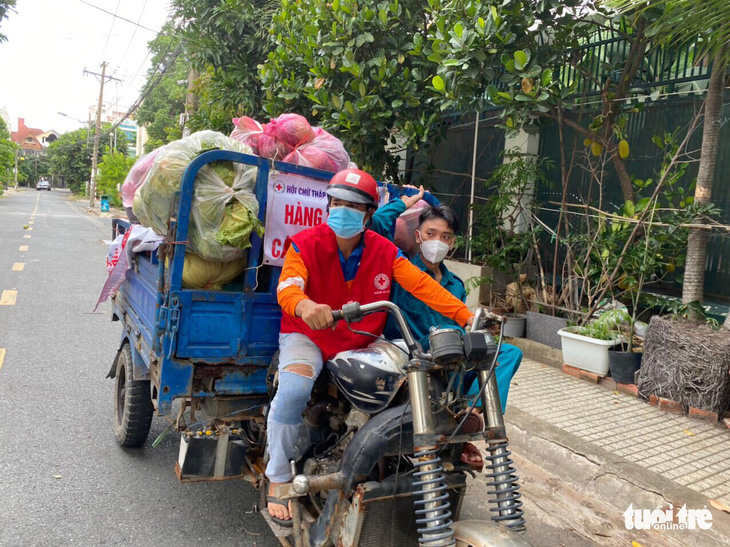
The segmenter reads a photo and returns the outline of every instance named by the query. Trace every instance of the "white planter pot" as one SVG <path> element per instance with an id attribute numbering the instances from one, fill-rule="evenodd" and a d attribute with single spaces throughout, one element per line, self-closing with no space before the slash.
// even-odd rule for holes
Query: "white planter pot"
<path id="1" fill-rule="evenodd" d="M 608 349 L 620 343 L 621 339 L 609 340 L 600 340 L 574 333 L 580 327 L 566 327 L 559 330 L 558 334 L 561 338 L 561 343 L 564 363 L 577 368 L 603 376 L 607 375 L 609 368 L 609 360 Z"/>

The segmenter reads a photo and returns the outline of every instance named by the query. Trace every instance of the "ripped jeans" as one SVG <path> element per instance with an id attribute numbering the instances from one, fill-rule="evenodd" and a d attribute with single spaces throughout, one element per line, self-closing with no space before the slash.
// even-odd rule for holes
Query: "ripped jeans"
<path id="1" fill-rule="evenodd" d="M 310 398 L 315 381 L 323 367 L 322 353 L 310 338 L 300 333 L 282 333 L 279 337 L 279 380 L 277 392 L 271 404 L 268 416 L 267 429 L 269 461 L 265 472 L 271 482 L 280 483 L 288 482 L 292 477 L 290 463 L 295 454 L 295 448 L 303 421 L 303 413 Z"/>

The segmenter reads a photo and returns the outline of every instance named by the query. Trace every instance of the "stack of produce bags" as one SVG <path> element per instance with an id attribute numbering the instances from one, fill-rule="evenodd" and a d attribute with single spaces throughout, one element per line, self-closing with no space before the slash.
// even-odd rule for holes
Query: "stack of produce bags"
<path id="1" fill-rule="evenodd" d="M 257 171 L 255 167 L 231 162 L 217 162 L 203 166 L 195 179 L 183 282 L 187 288 L 219 288 L 221 284 L 234 279 L 246 268 L 245 249 L 250 246 L 250 237 L 253 232 L 263 236 L 263 227 L 258 219 L 259 205 L 254 195 Z M 167 235 L 170 212 L 177 210 L 177 204 L 171 210 L 176 192 L 180 192 L 183 173 L 192 160 L 205 151 L 220 149 L 252 154 L 250 147 L 214 131 L 201 131 L 183 139 L 170 143 L 141 158 L 138 173 L 145 172 L 144 180 L 140 185 L 138 176 L 130 178 L 130 184 L 136 185 L 133 202 L 133 211 L 142 225 L 151 228 L 160 235 Z"/>
<path id="2" fill-rule="evenodd" d="M 335 172 L 348 168 L 350 160 L 349 156 L 340 140 L 321 128 L 311 126 L 303 116 L 291 113 L 282 115 L 266 124 L 262 124 L 252 118 L 244 116 L 233 120 L 235 128 L 230 137 L 250 146 L 254 153 L 265 158 Z"/>

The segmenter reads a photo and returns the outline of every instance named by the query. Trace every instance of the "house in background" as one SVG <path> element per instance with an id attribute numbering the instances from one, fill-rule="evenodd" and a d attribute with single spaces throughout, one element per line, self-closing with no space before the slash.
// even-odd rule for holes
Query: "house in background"
<path id="1" fill-rule="evenodd" d="M 105 115 L 106 121 L 114 125 L 119 124 L 113 135 L 124 134 L 127 142 L 127 153 L 129 158 L 136 158 L 140 155 L 137 144 L 139 137 L 139 133 L 140 129 L 133 117 L 128 116 L 126 112 L 108 111 Z"/>
<path id="2" fill-rule="evenodd" d="M 59 138 L 60 135 L 54 130 L 50 130 L 43 133 L 37 137 L 41 142 L 41 144 L 45 147 L 47 146 Z"/>
<path id="3" fill-rule="evenodd" d="M 17 131 L 11 132 L 11 140 L 19 145 L 23 150 L 40 150 L 46 147 L 60 136 L 55 130 L 46 131 L 39 129 L 27 127 L 23 118 L 18 118 L 18 127 Z"/>

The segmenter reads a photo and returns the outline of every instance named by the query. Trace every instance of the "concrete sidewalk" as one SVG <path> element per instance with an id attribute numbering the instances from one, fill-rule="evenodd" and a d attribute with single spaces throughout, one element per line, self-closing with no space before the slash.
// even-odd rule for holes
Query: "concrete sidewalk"
<path id="1" fill-rule="evenodd" d="M 710 530 L 665 531 L 668 544 L 728 544 L 730 540 L 730 515 L 710 504 L 711 499 L 730 507 L 730 430 L 699 420 L 662 411 L 630 395 L 570 376 L 554 366 L 525 358 L 511 386 L 506 415 L 509 438 L 515 453 L 557 475 L 581 493 L 596 497 L 615 509 L 619 518 L 632 503 L 634 509 L 653 510 L 660 506 L 667 510 L 671 503 L 677 512 L 685 503 L 687 509 L 710 509 L 714 523 Z"/>

